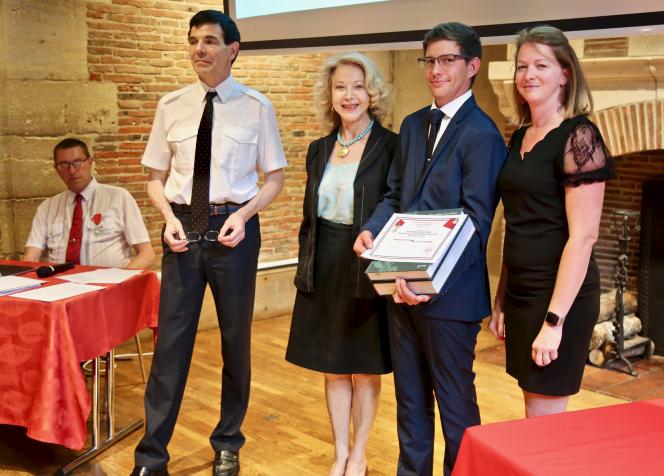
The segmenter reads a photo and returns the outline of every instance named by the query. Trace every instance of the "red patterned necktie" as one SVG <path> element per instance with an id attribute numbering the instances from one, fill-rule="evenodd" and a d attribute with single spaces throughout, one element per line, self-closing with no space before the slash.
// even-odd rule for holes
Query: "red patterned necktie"
<path id="1" fill-rule="evenodd" d="M 81 194 L 76 194 L 76 203 L 73 214 L 65 260 L 68 262 L 72 261 L 80 265 L 80 255 L 82 240 L 83 223 L 82 202 L 83 198 Z"/>
<path id="2" fill-rule="evenodd" d="M 209 224 L 209 193 L 210 171 L 211 151 L 212 141 L 213 105 L 212 101 L 217 93 L 213 90 L 209 90 L 205 98 L 206 102 L 199 126 L 195 152 L 194 173 L 192 189 L 191 206 L 191 223 L 192 231 L 197 231 L 203 234 L 208 230 Z"/>

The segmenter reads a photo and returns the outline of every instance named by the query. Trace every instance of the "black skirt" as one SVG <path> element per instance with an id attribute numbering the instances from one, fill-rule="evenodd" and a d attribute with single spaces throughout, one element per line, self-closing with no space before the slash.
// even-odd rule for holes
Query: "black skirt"
<path id="1" fill-rule="evenodd" d="M 350 225 L 337 224 L 318 218 L 317 223 L 317 238 L 314 267 L 314 293 L 305 293 L 298 290 L 295 301 L 288 345 L 286 353 L 286 360 L 296 365 L 317 371 L 338 374 L 384 374 L 392 371 L 390 356 L 385 300 L 381 297 L 369 298 L 351 298 L 348 274 L 351 269 L 353 254 L 352 248 L 355 238 Z"/>

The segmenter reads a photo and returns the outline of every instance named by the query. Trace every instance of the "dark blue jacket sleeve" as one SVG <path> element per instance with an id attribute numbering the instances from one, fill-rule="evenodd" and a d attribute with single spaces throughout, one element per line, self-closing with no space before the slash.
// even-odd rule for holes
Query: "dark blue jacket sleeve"
<path id="1" fill-rule="evenodd" d="M 387 181 L 388 190 L 382 197 L 370 219 L 362 226 L 361 231 L 368 230 L 376 237 L 383 227 L 394 213 L 400 211 L 401 207 L 400 201 L 405 162 L 409 134 L 407 132 L 407 128 L 402 125 L 399 135 L 399 142 L 388 174 Z"/>

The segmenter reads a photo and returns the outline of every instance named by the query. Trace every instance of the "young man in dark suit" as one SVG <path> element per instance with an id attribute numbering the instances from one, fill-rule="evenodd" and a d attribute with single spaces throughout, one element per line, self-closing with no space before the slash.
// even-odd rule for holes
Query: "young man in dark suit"
<path id="1" fill-rule="evenodd" d="M 400 130 L 400 149 L 392 164 L 388 179 L 389 190 L 356 240 L 354 249 L 359 254 L 372 247 L 374 238 L 393 213 L 456 208 L 462 208 L 472 219 L 476 231 L 444 287 L 434 296 L 414 294 L 404 279 L 398 279 L 393 303 L 389 303 L 389 325 L 397 402 L 397 421 L 400 451 L 397 475 L 428 476 L 433 472 L 434 414 L 434 396 L 440 412 L 445 442 L 444 475 L 451 473 L 465 428 L 480 423 L 473 374 L 474 349 L 481 320 L 491 313 L 489 284 L 486 265 L 486 246 L 498 197 L 495 181 L 507 154 L 504 140 L 493 122 L 476 104 L 470 89 L 481 63 L 481 43 L 474 29 L 459 23 L 445 23 L 436 26 L 426 34 L 423 42 L 424 56 L 418 59 L 433 98 L 433 103 L 405 117 Z"/>

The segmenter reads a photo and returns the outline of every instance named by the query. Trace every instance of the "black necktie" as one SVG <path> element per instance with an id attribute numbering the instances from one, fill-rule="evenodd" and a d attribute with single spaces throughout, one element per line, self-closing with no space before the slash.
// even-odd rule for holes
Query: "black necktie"
<path id="1" fill-rule="evenodd" d="M 445 115 L 440 109 L 435 108 L 430 111 L 429 116 L 430 127 L 428 139 L 427 143 L 426 160 L 426 168 L 430 165 L 433 155 L 434 151 L 434 147 L 441 122 Z"/>
<path id="2" fill-rule="evenodd" d="M 191 202 L 191 219 L 192 231 L 197 231 L 204 234 L 208 229 L 209 217 L 209 194 L 210 172 L 212 138 L 213 106 L 212 100 L 218 94 L 213 90 L 209 90 L 205 98 L 206 102 L 198 130 L 195 153 L 194 172 Z"/>

